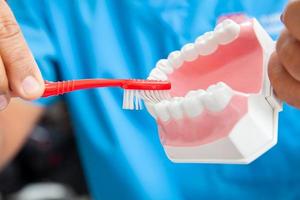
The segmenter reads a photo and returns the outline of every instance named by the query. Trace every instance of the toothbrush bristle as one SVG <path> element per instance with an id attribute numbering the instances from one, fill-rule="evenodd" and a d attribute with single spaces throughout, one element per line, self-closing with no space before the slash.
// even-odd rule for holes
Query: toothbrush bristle
<path id="1" fill-rule="evenodd" d="M 124 90 L 123 99 L 123 104 L 122 108 L 125 109 L 134 110 L 141 110 L 142 108 L 142 100 L 152 103 L 157 103 L 163 100 L 170 99 L 171 97 L 169 93 L 169 90 L 138 90 L 126 89 Z"/>
<path id="2" fill-rule="evenodd" d="M 124 90 L 123 99 L 123 109 L 136 110 L 141 110 L 142 108 L 142 104 L 140 95 L 138 90 Z"/>

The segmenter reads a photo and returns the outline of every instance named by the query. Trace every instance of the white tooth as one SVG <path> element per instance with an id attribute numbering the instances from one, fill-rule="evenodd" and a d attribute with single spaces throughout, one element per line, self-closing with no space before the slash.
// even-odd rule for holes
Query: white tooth
<path id="1" fill-rule="evenodd" d="M 156 112 L 155 114 L 154 104 L 150 103 L 145 103 L 145 105 L 148 111 L 151 115 L 153 118 L 157 119 Z"/>
<path id="2" fill-rule="evenodd" d="M 189 97 L 187 98 L 192 97 L 196 97 L 201 100 L 202 97 L 204 97 L 202 96 L 206 94 L 206 91 L 202 89 L 198 89 L 200 90 L 192 90 L 187 93 L 185 97 Z"/>
<path id="3" fill-rule="evenodd" d="M 203 101 L 204 104 L 207 109 L 214 112 L 222 111 L 227 105 L 230 101 L 233 95 L 233 92 L 230 87 L 225 84 L 226 83 L 219 82 L 218 84 L 214 85 L 212 85 L 207 89 L 208 93 L 204 96 Z"/>
<path id="4" fill-rule="evenodd" d="M 185 98 L 183 97 L 173 97 L 172 100 L 175 101 L 181 101 Z"/>
<path id="5" fill-rule="evenodd" d="M 228 19 L 227 19 L 219 23 L 215 28 L 215 32 L 214 30 L 215 37 L 219 44 L 224 45 L 225 45 L 233 41 L 239 36 L 240 28 L 239 24 L 238 24 L 232 20 Z"/>
<path id="6" fill-rule="evenodd" d="M 198 94 L 197 93 L 198 98 L 200 95 L 201 97 L 206 94 L 206 91 L 202 89 L 199 89 L 197 90 Z"/>
<path id="7" fill-rule="evenodd" d="M 155 107 L 155 112 L 160 119 L 165 122 L 169 120 L 170 119 L 170 115 L 168 111 L 168 107 L 169 103 L 168 101 L 162 101 L 160 102 L 156 104 L 155 103 L 154 109 Z"/>
<path id="8" fill-rule="evenodd" d="M 211 54 L 217 50 L 218 46 L 216 39 L 214 37 L 214 33 L 212 32 L 208 32 L 203 35 L 198 37 L 195 42 L 195 46 L 199 54 L 204 56 L 207 55 Z"/>
<path id="9" fill-rule="evenodd" d="M 197 116 L 200 115 L 203 110 L 203 106 L 201 101 L 196 97 L 188 97 L 184 99 L 182 105 L 183 103 L 183 108 L 185 113 L 190 117 L 192 118 Z"/>
<path id="10" fill-rule="evenodd" d="M 223 22 L 226 20 L 223 21 L 219 23 L 215 26 L 214 31 L 215 31 L 223 27 Z M 215 35 L 215 32 L 214 33 Z"/>
<path id="11" fill-rule="evenodd" d="M 160 69 L 162 71 L 166 74 L 170 74 L 174 71 L 172 67 L 168 61 L 167 59 L 161 59 L 157 62 L 156 67 L 156 68 Z"/>
<path id="12" fill-rule="evenodd" d="M 158 68 L 154 68 L 150 73 L 149 77 L 147 78 L 150 80 L 168 80 L 168 78 L 166 74 L 159 69 Z"/>
<path id="13" fill-rule="evenodd" d="M 186 61 L 190 62 L 194 60 L 198 57 L 198 54 L 194 44 L 190 43 L 189 43 L 185 45 L 184 45 L 181 50 L 183 59 Z"/>
<path id="14" fill-rule="evenodd" d="M 180 99 L 172 100 L 169 105 L 168 108 L 170 114 L 172 118 L 176 119 L 177 120 L 183 118 L 182 102 L 183 100 L 182 98 Z"/>
<path id="15" fill-rule="evenodd" d="M 196 90 L 192 90 L 188 92 L 185 96 L 185 97 L 190 98 L 188 97 L 193 97 L 197 96 L 198 92 Z"/>
<path id="16" fill-rule="evenodd" d="M 214 84 L 210 85 L 207 89 L 208 92 L 212 92 L 213 91 L 217 88 L 217 84 Z"/>
<path id="17" fill-rule="evenodd" d="M 173 51 L 173 52 L 169 54 L 168 59 L 169 62 L 173 68 L 178 69 L 182 65 L 184 60 L 183 59 L 180 51 Z"/>

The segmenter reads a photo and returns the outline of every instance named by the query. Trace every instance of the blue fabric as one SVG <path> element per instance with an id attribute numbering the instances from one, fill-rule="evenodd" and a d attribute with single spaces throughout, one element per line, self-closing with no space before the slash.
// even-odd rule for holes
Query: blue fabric
<path id="1" fill-rule="evenodd" d="M 137 112 L 125 111 L 121 109 L 122 93 L 121 89 L 94 89 L 90 90 L 74 92 L 63 97 L 69 107 L 76 133 L 79 148 L 90 190 L 95 199 L 245 199 L 296 199 L 300 197 L 300 126 L 298 122 L 300 111 L 286 105 L 280 116 L 279 137 L 278 145 L 253 163 L 249 165 L 174 164 L 167 159 L 160 144 L 154 120 L 145 111 Z M 103 77 L 108 78 L 145 78 L 157 60 L 166 56 L 170 52 L 193 40 L 202 33 L 213 29 L 218 16 L 231 13 L 243 13 L 256 17 L 275 39 L 281 27 L 279 17 L 285 3 L 285 0 L 267 0 L 263 1 L 243 0 L 200 0 L 183 1 L 177 0 L 98 0 L 11 0 L 9 2 L 40 67 L 45 79 L 54 80 Z M 59 99 L 50 97 L 39 102 L 48 105 Z"/>

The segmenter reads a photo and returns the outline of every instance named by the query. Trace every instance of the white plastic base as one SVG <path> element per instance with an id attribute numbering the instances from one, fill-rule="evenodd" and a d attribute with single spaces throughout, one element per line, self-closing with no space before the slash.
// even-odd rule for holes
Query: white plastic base
<path id="1" fill-rule="evenodd" d="M 266 99 L 260 96 L 249 97 L 248 105 L 249 109 L 247 114 L 239 121 L 228 136 L 211 143 L 203 145 L 190 147 L 174 147 L 164 146 L 168 158 L 174 162 L 195 163 L 210 163 L 247 164 L 254 160 L 272 147 L 277 143 L 277 126 L 272 126 L 278 122 L 278 111 L 272 109 Z"/>

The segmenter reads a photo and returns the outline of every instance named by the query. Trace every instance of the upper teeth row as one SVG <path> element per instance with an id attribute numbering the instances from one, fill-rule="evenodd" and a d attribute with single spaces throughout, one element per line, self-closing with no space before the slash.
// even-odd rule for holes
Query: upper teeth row
<path id="1" fill-rule="evenodd" d="M 187 93 L 185 97 L 175 97 L 170 100 L 164 100 L 158 103 L 154 104 L 147 104 L 148 110 L 154 118 L 159 118 L 163 121 L 169 121 L 171 118 L 176 120 L 181 119 L 185 116 L 192 118 L 200 115 L 205 108 L 210 111 L 217 112 L 223 110 L 227 105 L 230 101 L 233 95 L 233 90 L 223 82 L 220 82 L 215 85 L 211 85 L 206 91 L 201 89 L 196 91 L 194 90 Z"/>
<path id="2" fill-rule="evenodd" d="M 167 80 L 168 76 L 166 75 L 173 73 L 173 71 L 181 67 L 184 61 L 189 62 L 193 61 L 200 55 L 205 56 L 214 53 L 217 49 L 219 45 L 225 45 L 233 41 L 238 37 L 240 30 L 240 25 L 230 19 L 226 19 L 220 23 L 216 26 L 214 31 L 208 32 L 201 36 L 196 39 L 194 43 L 189 43 L 183 46 L 180 51 L 174 51 L 170 53 L 167 59 L 162 59 L 158 61 L 155 68 L 151 72 L 148 79 L 161 80 Z"/>

